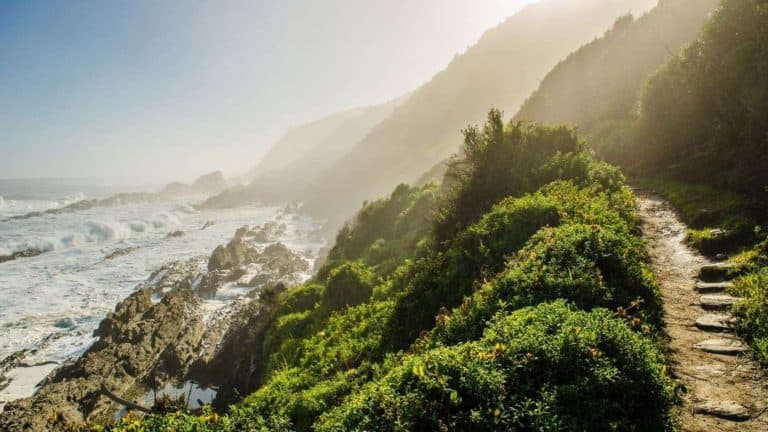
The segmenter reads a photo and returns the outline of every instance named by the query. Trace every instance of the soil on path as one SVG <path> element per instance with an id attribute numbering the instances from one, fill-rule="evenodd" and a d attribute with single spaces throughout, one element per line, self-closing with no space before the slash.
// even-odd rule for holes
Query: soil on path
<path id="1" fill-rule="evenodd" d="M 685 244 L 686 228 L 670 205 L 660 197 L 640 191 L 636 194 L 643 225 L 643 232 L 652 261 L 652 267 L 660 284 L 665 312 L 665 324 L 669 342 L 672 373 L 685 390 L 680 422 L 681 430 L 688 432 L 720 431 L 761 432 L 768 431 L 768 414 L 765 409 L 768 402 L 768 389 L 764 373 L 750 357 L 745 345 L 729 328 L 731 318 L 726 309 L 721 311 L 703 310 L 701 296 L 717 292 L 717 283 L 707 285 L 707 291 L 697 291 L 701 269 L 712 263 Z M 708 282 L 719 282 L 710 277 Z M 721 352 L 716 348 L 728 348 Z M 724 325 L 710 325 L 714 322 Z"/>

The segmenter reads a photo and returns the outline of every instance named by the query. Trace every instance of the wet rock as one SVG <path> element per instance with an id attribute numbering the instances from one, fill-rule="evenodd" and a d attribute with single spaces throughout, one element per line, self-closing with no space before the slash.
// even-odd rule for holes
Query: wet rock
<path id="1" fill-rule="evenodd" d="M 225 270 L 254 263 L 259 254 L 257 250 L 251 246 L 241 237 L 235 237 L 226 246 L 221 245 L 216 248 L 209 259 L 208 266 L 208 271 Z"/>
<path id="2" fill-rule="evenodd" d="M 709 294 L 701 296 L 700 303 L 702 308 L 706 310 L 725 310 L 729 309 L 741 299 L 729 295 L 721 294 Z"/>
<path id="3" fill-rule="evenodd" d="M 154 271 L 146 281 L 139 286 L 142 288 L 148 288 L 156 295 L 162 295 L 170 291 L 179 287 L 191 287 L 194 280 L 202 269 L 204 257 L 198 257 L 185 260 L 173 261 L 166 264 Z"/>
<path id="4" fill-rule="evenodd" d="M 154 376 L 173 376 L 181 374 L 194 357 L 194 351 L 203 333 L 204 326 L 196 298 L 189 289 L 178 289 L 165 296 L 160 303 L 151 302 L 151 290 L 145 289 L 133 294 L 120 303 L 101 323 L 94 334 L 100 338 L 81 358 L 56 370 L 33 397 L 8 403 L 0 417 L 0 431 L 32 431 L 65 430 L 86 420 L 93 421 L 110 420 L 117 407 L 100 393 L 102 383 L 116 394 L 129 395 Z M 49 424 L 52 418 L 56 425 Z"/>
<path id="5" fill-rule="evenodd" d="M 217 346 L 209 348 L 207 352 L 193 368 L 191 374 L 198 382 L 218 385 L 219 389 L 214 404 L 220 407 L 225 407 L 242 395 L 250 393 L 258 387 L 265 366 L 262 354 L 264 338 L 278 308 L 278 294 L 286 289 L 285 285 L 277 284 L 269 288 L 260 290 L 257 301 L 247 302 L 229 318 L 229 327 Z"/>
<path id="6" fill-rule="evenodd" d="M 114 251 L 105 256 L 105 259 L 108 260 L 114 259 L 131 253 L 138 249 L 135 247 L 127 247 L 125 248 L 121 248 Z"/>
<path id="7" fill-rule="evenodd" d="M 207 220 L 201 228 L 201 230 L 204 230 L 210 227 L 215 225 L 216 222 L 211 220 Z"/>
<path id="8" fill-rule="evenodd" d="M 247 225 L 237 229 L 234 236 L 236 238 L 243 238 L 247 236 L 251 228 Z"/>
<path id="9" fill-rule="evenodd" d="M 24 250 L 13 253 L 9 255 L 0 255 L 0 263 L 14 260 L 20 258 L 27 258 L 34 257 L 40 255 L 46 251 L 38 248 L 29 248 Z"/>
<path id="10" fill-rule="evenodd" d="M 215 297 L 218 290 L 223 284 L 232 281 L 233 272 L 230 270 L 214 270 L 202 275 L 201 279 L 198 285 L 196 286 L 195 291 L 197 295 L 204 299 L 210 299 Z"/>
<path id="11" fill-rule="evenodd" d="M 739 341 L 735 339 L 723 338 L 716 338 L 712 339 L 709 339 L 694 345 L 694 348 L 710 353 L 728 355 L 739 355 L 746 352 L 746 347 Z"/>
<path id="12" fill-rule="evenodd" d="M 287 232 L 287 227 L 284 223 L 280 223 L 273 221 L 269 221 L 260 226 L 250 229 L 247 235 L 253 241 L 257 243 L 267 243 L 280 240 Z"/>
<path id="13" fill-rule="evenodd" d="M 180 230 L 176 230 L 167 234 L 166 238 L 179 238 L 185 236 L 186 234 L 185 232 Z"/>
<path id="14" fill-rule="evenodd" d="M 697 414 L 701 414 L 708 415 L 728 420 L 739 421 L 744 421 L 750 419 L 751 415 L 749 409 L 740 404 L 733 401 L 726 400 L 724 401 L 705 401 L 694 404 L 694 412 Z"/>

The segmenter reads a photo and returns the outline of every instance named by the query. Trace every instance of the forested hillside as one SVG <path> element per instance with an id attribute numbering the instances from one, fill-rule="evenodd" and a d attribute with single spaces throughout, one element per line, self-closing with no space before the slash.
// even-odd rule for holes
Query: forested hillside
<path id="1" fill-rule="evenodd" d="M 665 63 L 670 57 L 696 38 L 708 16 L 718 4 L 719 0 L 664 0 L 654 9 L 636 19 L 630 14 L 616 20 L 615 25 L 600 38 L 580 48 L 559 64 L 547 75 L 535 93 L 529 97 L 515 116 L 519 120 L 530 120 L 548 123 L 565 123 L 579 126 L 580 131 L 603 156 L 614 162 L 629 163 L 628 157 L 633 138 L 633 131 L 638 114 L 639 100 L 648 77 Z"/>

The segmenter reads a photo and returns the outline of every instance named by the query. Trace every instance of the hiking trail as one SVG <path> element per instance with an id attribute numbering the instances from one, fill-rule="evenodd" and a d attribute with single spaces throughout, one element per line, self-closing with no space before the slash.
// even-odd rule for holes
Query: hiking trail
<path id="1" fill-rule="evenodd" d="M 669 339 L 669 353 L 672 375 L 684 388 L 682 411 L 680 416 L 681 430 L 687 432 L 713 432 L 717 431 L 768 432 L 768 390 L 765 374 L 750 356 L 747 344 L 734 333 L 733 326 L 735 321 L 729 312 L 731 304 L 739 300 L 725 293 L 731 284 L 727 279 L 728 264 L 711 262 L 684 243 L 687 228 L 667 201 L 655 195 L 642 191 L 636 191 L 642 223 L 642 230 L 652 262 L 651 266 L 659 282 L 664 309 L 665 330 Z"/>

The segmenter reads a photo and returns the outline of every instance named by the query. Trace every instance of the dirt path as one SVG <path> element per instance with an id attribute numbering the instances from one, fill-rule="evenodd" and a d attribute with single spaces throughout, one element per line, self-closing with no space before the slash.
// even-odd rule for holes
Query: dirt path
<path id="1" fill-rule="evenodd" d="M 768 414 L 765 407 L 768 402 L 768 389 L 764 375 L 749 355 L 744 344 L 731 332 L 732 319 L 727 311 L 732 299 L 723 292 L 727 285 L 721 265 L 713 264 L 684 244 L 686 228 L 667 202 L 656 196 L 639 191 L 637 199 L 643 223 L 643 235 L 647 241 L 653 269 L 660 283 L 665 311 L 666 330 L 670 339 L 669 343 L 673 375 L 686 389 L 681 417 L 681 429 L 686 432 L 712 432 L 717 431 L 768 432 Z"/>

